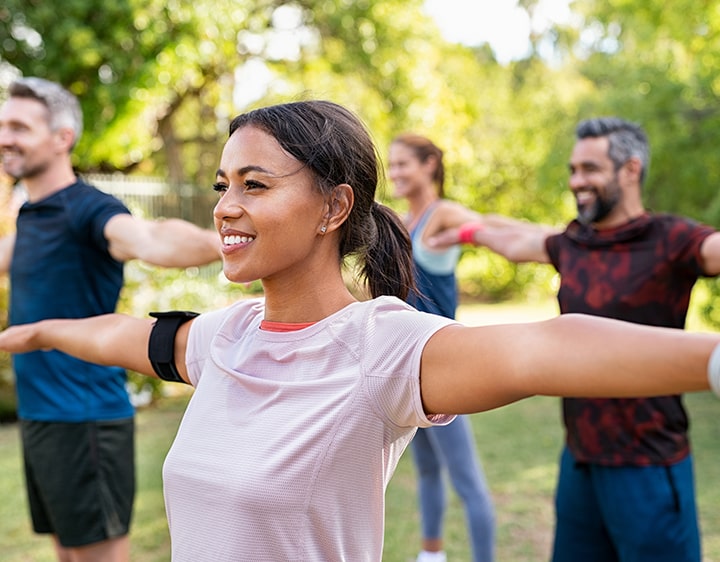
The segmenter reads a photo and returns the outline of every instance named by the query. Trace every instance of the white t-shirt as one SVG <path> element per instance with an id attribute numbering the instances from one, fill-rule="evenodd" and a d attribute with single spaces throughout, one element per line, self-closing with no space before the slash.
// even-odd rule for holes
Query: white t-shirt
<path id="1" fill-rule="evenodd" d="M 165 498 L 172 542 L 173 562 L 380 561 L 382 556 L 385 490 L 400 457 L 418 426 L 449 423 L 453 416 L 425 416 L 418 389 L 422 348 L 433 333 L 454 322 L 439 316 L 418 312 L 396 298 L 383 297 L 353 304 L 314 325 L 298 331 L 277 333 L 259 329 L 265 308 L 263 299 L 241 301 L 228 308 L 200 315 L 191 326 L 186 357 L 191 382 L 196 388 L 163 469 Z"/>

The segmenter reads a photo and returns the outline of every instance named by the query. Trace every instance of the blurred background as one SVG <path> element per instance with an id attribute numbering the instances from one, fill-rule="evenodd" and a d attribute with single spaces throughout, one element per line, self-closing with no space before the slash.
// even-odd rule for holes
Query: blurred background
<path id="1" fill-rule="evenodd" d="M 644 197 L 648 210 L 676 212 L 720 228 L 720 168 L 717 155 L 720 138 L 720 0 L 516 0 L 114 0 L 4 0 L 0 6 L 0 101 L 14 76 L 35 75 L 60 82 L 81 98 L 86 128 L 73 157 L 77 171 L 100 188 L 123 198 L 135 213 L 149 217 L 178 216 L 210 228 L 214 174 L 231 117 L 252 107 L 306 98 L 326 98 L 345 105 L 363 117 L 384 159 L 390 139 L 404 130 L 430 136 L 445 152 L 447 195 L 475 209 L 560 225 L 574 216 L 574 203 L 567 189 L 567 162 L 578 120 L 612 114 L 640 123 L 648 132 L 653 153 Z M 541 493 L 535 505 L 502 510 L 501 541 L 511 560 L 525 559 L 513 550 L 532 542 L 527 560 L 543 559 L 551 522 L 550 505 L 560 425 L 555 401 L 528 402 L 530 411 L 509 409 L 482 417 L 484 425 L 497 419 L 497 431 L 531 439 L 535 473 L 527 473 L 529 463 L 512 440 L 504 457 L 486 459 L 495 493 L 519 500 Z M 170 272 L 130 262 L 120 309 L 141 316 L 154 309 L 212 309 L 260 287 L 228 285 L 219 266 Z M 557 281 L 551 266 L 514 265 L 482 249 L 466 249 L 458 271 L 464 307 L 494 303 L 521 303 L 525 314 L 533 304 L 551 305 Z M 142 456 L 152 483 L 139 504 L 139 522 L 150 496 L 156 505 L 147 517 L 159 527 L 153 538 L 159 544 L 156 559 L 166 560 L 167 546 L 158 468 L 183 405 L 155 409 L 158 426 L 170 425 L 160 444 L 150 443 Z M 705 280 L 696 286 L 690 314 L 701 329 L 719 329 L 718 282 Z M 407 547 L 406 526 L 415 530 L 413 484 L 400 470 L 391 494 L 405 483 L 412 504 L 395 514 L 390 500 L 388 549 Z M 0 234 L 13 228 L 14 213 L 23 193 L 0 173 Z M 703 516 L 712 532 L 710 557 L 720 557 L 718 495 L 706 487 L 699 494 Z M 12 377 L 7 356 L 0 357 L 0 421 L 14 418 Z M 711 415 L 712 401 L 695 402 L 706 455 L 720 448 Z M 137 403 L 156 402 L 170 387 L 132 377 Z M 14 431 L 7 436 L 8 490 L 17 486 Z M 701 484 L 717 482 L 717 461 L 701 456 Z M 25 534 L 26 519 L 16 515 L 23 503 L 20 496 L 2 521 L 15 521 Z M 6 279 L 0 280 L 0 327 L 6 323 Z M 399 211 L 404 210 L 383 185 L 379 197 Z M 514 461 L 521 463 L 518 477 L 502 483 Z M 549 438 L 537 438 L 541 423 L 547 423 Z M 539 486 L 537 466 L 547 467 Z M 152 551 L 140 538 L 135 549 Z M 22 543 L 7 531 L 1 539 Z M 503 451 L 483 443 L 482 451 Z"/>
<path id="2" fill-rule="evenodd" d="M 716 154 L 720 141 L 720 1 L 650 0 L 638 4 L 624 0 L 301 0 L 291 2 L 268 0 L 63 0 L 5 0 L 0 8 L 0 98 L 15 75 L 38 75 L 64 84 L 81 99 L 86 126 L 74 155 L 76 169 L 90 181 L 124 199 L 136 213 L 151 216 L 179 216 L 208 227 L 215 198 L 210 187 L 231 117 L 254 106 L 305 98 L 327 98 L 345 105 L 360 115 L 371 130 L 383 158 L 390 139 L 402 130 L 429 135 L 445 152 L 448 196 L 483 212 L 495 212 L 560 225 L 574 216 L 574 203 L 567 189 L 567 162 L 578 120 L 610 113 L 642 124 L 649 134 L 653 154 L 644 199 L 649 210 L 678 212 L 715 226 L 720 225 L 719 169 Z M 229 287 L 217 267 L 201 271 L 161 272 L 130 264 L 122 308 L 142 314 L 154 307 L 214 308 L 238 292 L 256 291 L 258 287 Z M 514 265 L 482 249 L 467 249 L 457 274 L 465 301 L 494 302 L 552 297 L 557 280 L 550 266 Z M 717 280 L 699 283 L 694 304 L 711 326 L 718 326 Z M 18 194 L 8 180 L 1 182 L 5 201 L 0 230 L 10 229 Z M 4 286 L 0 286 L 0 325 L 4 320 Z M 383 187 L 379 197 L 402 212 Z"/>

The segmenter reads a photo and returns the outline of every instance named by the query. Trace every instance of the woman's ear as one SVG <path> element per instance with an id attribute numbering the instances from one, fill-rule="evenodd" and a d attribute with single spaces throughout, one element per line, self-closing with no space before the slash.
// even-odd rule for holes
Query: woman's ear
<path id="1" fill-rule="evenodd" d="M 352 209 L 354 202 L 354 195 L 353 188 L 348 184 L 340 184 L 335 186 L 326 203 L 326 207 L 325 220 L 323 234 L 329 232 L 336 230 L 346 221 Z"/>
<path id="2" fill-rule="evenodd" d="M 439 165 L 439 159 L 433 154 L 429 154 L 426 158 L 422 163 L 422 165 L 428 172 L 432 176 L 434 176 L 436 172 Z"/>

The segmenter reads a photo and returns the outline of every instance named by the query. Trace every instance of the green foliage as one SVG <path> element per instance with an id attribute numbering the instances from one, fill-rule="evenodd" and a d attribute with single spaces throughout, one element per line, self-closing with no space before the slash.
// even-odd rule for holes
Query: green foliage
<path id="1" fill-rule="evenodd" d="M 720 114 L 717 110 L 718 94 L 717 68 L 720 64 L 720 52 L 717 47 L 720 41 L 720 1 L 705 2 L 702 7 L 684 0 L 638 4 L 619 0 L 605 2 L 575 2 L 585 17 L 582 28 L 593 31 L 576 38 L 574 62 L 593 85 L 593 90 L 580 101 L 580 115 L 616 114 L 641 123 L 648 131 L 654 156 L 646 188 L 646 203 L 650 209 L 686 214 L 716 224 L 720 218 L 720 204 L 715 188 L 720 177 L 720 172 L 715 164 L 714 148 L 720 140 Z"/>
<path id="2" fill-rule="evenodd" d="M 16 401 L 14 383 L 14 376 L 11 365 L 10 355 L 6 353 L 0 353 L 0 422 L 16 419 Z M 14 216 L 11 191 L 9 183 L 0 174 L 0 223 L 0 235 L 5 235 L 14 229 Z M 8 307 L 9 285 L 8 278 L 5 276 L 0 279 L 0 329 L 4 329 L 8 322 Z"/>
<path id="3" fill-rule="evenodd" d="M 6 0 L 0 8 L 0 42 L 3 46 L 2 60 L 28 75 L 38 75 L 61 82 L 81 98 L 86 122 L 86 133 L 75 152 L 77 168 L 85 171 L 140 170 L 146 173 L 167 172 L 171 180 L 180 182 L 188 178 L 207 180 L 214 168 L 224 133 L 222 116 L 231 113 L 232 93 L 228 88 L 235 67 L 243 62 L 237 47 L 237 33 L 244 29 L 269 26 L 273 6 L 280 2 L 237 1 L 211 2 L 207 0 L 192 2 L 149 0 L 123 0 L 109 4 L 98 0 L 69 0 L 63 3 L 61 18 L 54 3 L 40 0 Z"/>
<path id="4" fill-rule="evenodd" d="M 649 209 L 683 214 L 715 226 L 720 225 L 720 195 L 717 190 L 720 174 L 715 155 L 720 139 L 720 114 L 718 110 L 720 54 L 720 1 L 712 0 L 698 4 L 685 0 L 637 3 L 624 0 L 595 1 L 579 0 L 572 4 L 584 18 L 576 33 L 567 32 L 564 36 L 575 56 L 567 62 L 576 65 L 593 87 L 579 101 L 578 115 L 585 117 L 606 114 L 614 114 L 643 124 L 649 135 L 653 156 L 645 189 L 645 203 Z M 717 282 L 711 282 L 707 293 L 706 316 L 713 326 L 720 327 L 720 314 L 714 309 L 719 291 Z"/>
<path id="5" fill-rule="evenodd" d="M 552 266 L 536 264 L 513 264 L 486 249 L 480 249 L 466 250 L 458 267 L 457 275 L 460 293 L 472 299 L 487 302 L 501 302 L 515 299 L 520 294 L 529 299 L 544 298 L 554 295 L 557 288 L 557 274 Z"/>
<path id="6" fill-rule="evenodd" d="M 692 4 L 687 0 L 638 4 L 624 0 L 575 0 L 571 6 L 576 18 L 569 23 L 531 36 L 534 51 L 527 59 L 500 66 L 486 44 L 473 49 L 447 43 L 422 9 L 423 0 L 300 0 L 296 2 L 235 0 L 197 1 L 123 0 L 110 5 L 94 0 L 68 0 L 59 19 L 51 4 L 37 0 L 6 0 L 0 8 L 1 61 L 24 72 L 62 81 L 81 97 L 88 127 L 75 156 L 80 170 L 119 170 L 167 175 L 170 182 L 205 186 L 211 181 L 229 119 L 246 104 L 258 105 L 312 97 L 330 98 L 358 112 L 372 130 L 383 157 L 393 136 L 409 129 L 433 138 L 445 152 L 449 196 L 482 212 L 493 212 L 561 226 L 574 215 L 574 204 L 567 190 L 567 164 L 577 120 L 601 114 L 615 114 L 643 123 L 649 134 L 654 154 L 644 198 L 649 209 L 682 213 L 714 225 L 720 223 L 720 197 L 714 188 L 720 178 L 713 151 L 720 142 L 720 117 L 718 107 L 720 52 L 720 0 Z M 539 282 L 544 290 L 552 290 L 552 273 L 538 273 L 471 252 L 464 259 L 469 277 L 462 283 L 476 298 L 504 298 Z M 379 197 L 401 212 L 402 206 L 384 186 Z M 519 5 L 531 14 L 537 9 L 537 0 L 523 0 Z M 246 62 L 258 63 L 266 72 L 248 69 Z"/>
<path id="7" fill-rule="evenodd" d="M 364 117 L 383 155 L 393 135 L 411 129 L 432 137 L 446 151 L 450 196 L 483 212 L 491 211 L 556 223 L 564 221 L 568 215 L 563 183 L 553 158 L 568 147 L 567 130 L 581 86 L 573 72 L 551 70 L 538 59 L 506 67 L 498 65 L 488 48 L 470 49 L 444 42 L 433 22 L 422 11 L 422 0 L 361 0 L 301 0 L 296 3 L 204 0 L 195 3 L 125 0 L 110 8 L 93 0 L 72 0 L 60 23 L 44 2 L 8 0 L 0 10 L 0 43 L 8 46 L 2 58 L 26 74 L 40 74 L 68 85 L 81 99 L 89 127 L 75 155 L 79 169 L 166 173 L 171 183 L 207 184 L 212 177 L 229 118 L 235 113 L 236 93 L 258 86 L 259 75 L 236 73 L 248 61 L 262 61 L 271 74 L 266 93 L 255 103 L 264 104 L 305 97 L 326 97 L 348 106 Z M 521 285 L 498 280 L 513 277 L 515 267 L 498 261 L 476 286 L 479 298 L 508 294 Z M 392 205 L 397 205 L 383 187 L 379 196 Z M 282 22 L 294 14 L 294 23 Z"/>

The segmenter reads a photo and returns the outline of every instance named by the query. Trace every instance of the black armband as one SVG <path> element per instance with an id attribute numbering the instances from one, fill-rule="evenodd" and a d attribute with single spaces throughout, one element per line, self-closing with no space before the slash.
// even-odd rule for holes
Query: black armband
<path id="1" fill-rule="evenodd" d="M 184 311 L 171 311 L 169 312 L 150 312 L 150 316 L 156 318 L 150 334 L 148 345 L 148 356 L 154 370 L 158 377 L 167 381 L 185 383 L 178 371 L 174 359 L 174 344 L 177 330 L 184 323 L 196 317 L 199 313 Z"/>

